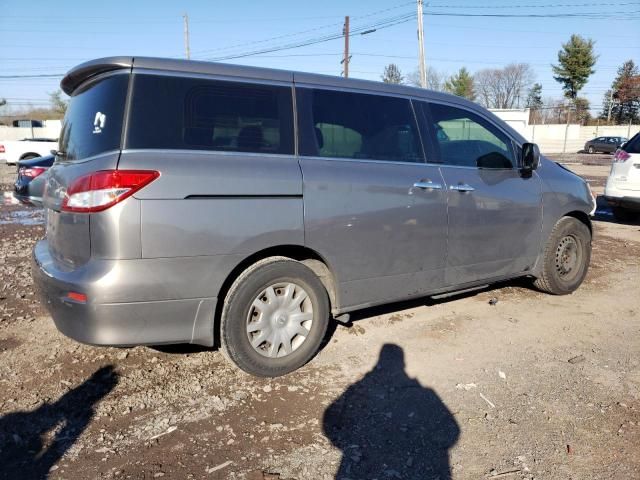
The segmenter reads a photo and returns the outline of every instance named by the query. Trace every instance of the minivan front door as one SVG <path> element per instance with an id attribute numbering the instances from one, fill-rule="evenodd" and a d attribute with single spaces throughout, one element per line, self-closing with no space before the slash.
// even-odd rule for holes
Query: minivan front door
<path id="1" fill-rule="evenodd" d="M 300 163 L 303 175 L 304 197 L 305 243 L 325 258 L 338 281 L 338 303 L 342 310 L 420 295 L 424 291 L 443 287 L 444 281 L 447 219 L 446 206 L 446 190 L 438 167 L 425 164 L 413 110 L 408 99 L 349 92 L 297 87 L 297 101 L 300 142 Z"/>
<path id="2" fill-rule="evenodd" d="M 477 114 L 465 109 L 443 104 L 432 103 L 429 108 L 432 136 L 442 163 L 441 169 L 447 189 L 449 226 L 446 281 L 447 285 L 460 285 L 481 280 L 509 276 L 527 271 L 533 267 L 539 252 L 541 239 L 542 217 L 540 180 L 535 171 L 529 178 L 521 175 L 511 139 L 493 123 Z"/>

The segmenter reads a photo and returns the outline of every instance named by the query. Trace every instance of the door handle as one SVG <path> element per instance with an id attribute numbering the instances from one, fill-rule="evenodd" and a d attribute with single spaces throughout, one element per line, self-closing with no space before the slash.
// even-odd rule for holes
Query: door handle
<path id="1" fill-rule="evenodd" d="M 473 187 L 467 184 L 459 183 L 461 184 L 454 185 L 450 185 L 448 189 L 458 191 L 463 193 L 466 192 L 471 192 L 475 190 Z"/>
<path id="2" fill-rule="evenodd" d="M 419 181 L 412 185 L 416 188 L 432 190 L 436 190 L 441 189 L 443 188 L 441 184 L 439 183 L 435 183 L 431 181 Z"/>

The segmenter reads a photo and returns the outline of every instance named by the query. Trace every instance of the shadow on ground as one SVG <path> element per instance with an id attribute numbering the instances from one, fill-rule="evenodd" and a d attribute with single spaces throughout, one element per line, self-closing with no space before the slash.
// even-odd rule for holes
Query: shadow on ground
<path id="1" fill-rule="evenodd" d="M 33 480 L 46 479 L 51 469 L 80 436 L 93 417 L 96 403 L 108 394 L 118 382 L 118 377 L 111 365 L 98 370 L 82 384 L 66 393 L 54 403 L 46 403 L 34 410 L 9 413 L 0 417 L 0 479 L 17 479 L 21 478 Z"/>
<path id="2" fill-rule="evenodd" d="M 336 479 L 358 479 L 387 478 L 449 480 L 451 476 L 448 453 L 459 437 L 460 429 L 452 414 L 434 391 L 423 386 L 405 373 L 404 351 L 396 345 L 387 344 L 382 347 L 377 365 L 359 381 L 352 385 L 326 410 L 323 420 L 324 433 L 334 445 L 342 451 L 342 459 Z"/>

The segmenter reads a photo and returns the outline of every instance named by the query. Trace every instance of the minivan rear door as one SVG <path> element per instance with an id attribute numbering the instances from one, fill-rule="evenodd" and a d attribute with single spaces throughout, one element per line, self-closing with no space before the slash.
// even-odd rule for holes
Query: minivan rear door
<path id="1" fill-rule="evenodd" d="M 448 285 L 460 285 L 481 280 L 509 276 L 526 271 L 533 267 L 540 248 L 542 220 L 541 193 L 540 182 L 536 173 L 529 177 L 523 177 L 519 172 L 516 153 L 510 137 L 492 122 L 480 115 L 462 107 L 431 102 L 428 107 L 423 103 L 423 107 L 429 121 L 432 140 L 439 153 L 442 164 L 441 168 L 447 189 L 449 226 L 446 281 Z"/>
<path id="2" fill-rule="evenodd" d="M 64 120 L 59 142 L 59 151 L 55 161 L 49 172 L 43 200 L 46 211 L 46 235 L 51 256 L 68 268 L 75 268 L 88 260 L 91 254 L 90 225 L 90 214 L 63 211 L 62 206 L 69 186 L 80 177 L 96 171 L 116 168 L 120 152 L 122 132 L 129 79 L 129 68 L 93 77 L 82 84 L 70 93 L 71 98 Z"/>
<path id="3" fill-rule="evenodd" d="M 444 276 L 447 220 L 446 213 L 446 193 L 438 166 L 425 164 L 419 133 L 411 104 L 407 98 L 307 87 L 296 83 L 300 162 L 303 175 L 305 216 L 305 244 L 324 256 L 339 282 L 339 305 L 344 308 L 367 305 L 416 295 L 443 286 Z"/>

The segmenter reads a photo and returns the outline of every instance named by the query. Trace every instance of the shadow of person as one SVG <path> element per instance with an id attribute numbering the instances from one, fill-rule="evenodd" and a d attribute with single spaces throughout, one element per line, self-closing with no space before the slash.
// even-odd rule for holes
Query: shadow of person
<path id="1" fill-rule="evenodd" d="M 430 479 L 447 480 L 451 479 L 448 451 L 457 441 L 460 431 L 457 423 L 451 413 L 433 390 L 423 387 L 418 381 L 406 375 L 403 349 L 396 345 L 386 343 L 381 350 L 379 360 L 375 367 L 360 380 L 348 388 L 325 412 L 323 420 L 324 432 L 334 445 L 344 452 L 336 479 Z"/>
<path id="2" fill-rule="evenodd" d="M 111 365 L 99 369 L 92 376 L 79 386 L 66 393 L 54 403 L 46 403 L 34 410 L 9 413 L 0 417 L 0 478 L 5 479 L 27 478 L 35 480 L 47 478 L 50 470 L 78 438 L 87 426 L 94 414 L 95 404 L 112 390 L 118 382 L 118 377 Z"/>

